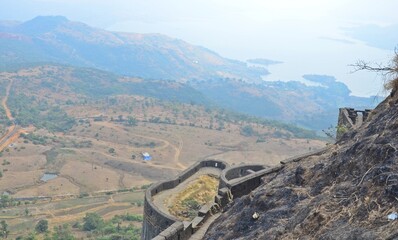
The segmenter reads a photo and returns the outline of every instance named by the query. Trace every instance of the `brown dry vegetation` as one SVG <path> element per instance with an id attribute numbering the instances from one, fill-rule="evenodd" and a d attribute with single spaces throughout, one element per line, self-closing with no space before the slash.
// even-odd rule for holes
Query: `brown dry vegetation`
<path id="1" fill-rule="evenodd" d="M 203 175 L 188 184 L 185 189 L 178 193 L 174 196 L 173 201 L 168 203 L 169 204 L 168 209 L 171 214 L 182 220 L 191 220 L 195 217 L 197 212 L 201 206 L 205 205 L 214 201 L 214 197 L 216 196 L 219 182 L 219 179 L 212 176 L 207 175 Z"/>
<path id="2" fill-rule="evenodd" d="M 13 193 L 17 196 L 28 196 L 70 194 L 78 194 L 82 192 L 94 192 L 136 187 L 155 181 L 166 179 L 180 171 L 185 167 L 201 159 L 208 157 L 224 160 L 230 163 L 254 162 L 272 165 L 285 158 L 306 151 L 324 146 L 323 141 L 296 139 L 270 139 L 265 142 L 257 142 L 257 137 L 245 137 L 237 133 L 227 132 L 183 126 L 148 123 L 142 123 L 135 127 L 127 127 L 113 122 L 96 122 L 90 121 L 90 123 L 79 124 L 66 134 L 52 134 L 42 130 L 37 130 L 32 134 L 48 137 L 45 144 L 35 144 L 22 138 L 17 141 L 14 146 L 3 152 L 0 162 L 9 161 L 9 165 L 0 166 L 4 173 L 0 181 L 0 191 L 8 191 Z M 51 180 L 46 183 L 40 181 L 41 176 L 46 172 L 54 172 L 59 174 L 62 180 Z M 140 153 L 145 151 L 153 155 L 153 160 L 148 163 L 141 160 Z M 57 154 L 51 157 L 47 154 L 54 150 Z M 151 142 L 155 143 L 154 147 L 145 146 Z M 114 153 L 109 152 L 110 148 L 116 149 Z M 85 146 L 86 142 L 90 142 L 89 146 Z M 134 160 L 131 155 L 136 155 Z"/>
<path id="3" fill-rule="evenodd" d="M 391 69 L 389 70 L 389 74 L 392 75 L 392 80 L 388 81 L 385 86 L 386 90 L 390 90 L 395 92 L 396 91 L 398 90 L 398 53 L 396 53 L 395 57 L 394 57 L 391 65 Z"/>

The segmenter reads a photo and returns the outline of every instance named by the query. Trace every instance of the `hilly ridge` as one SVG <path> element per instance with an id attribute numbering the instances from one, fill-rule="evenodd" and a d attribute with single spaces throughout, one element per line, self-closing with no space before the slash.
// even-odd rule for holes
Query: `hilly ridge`
<path id="1" fill-rule="evenodd" d="M 268 72 L 254 68 L 248 68 L 245 63 L 234 60 L 226 59 L 205 48 L 191 45 L 183 41 L 158 34 L 143 34 L 111 32 L 91 27 L 83 23 L 73 22 L 62 16 L 56 16 L 48 17 L 40 16 L 26 22 L 17 24 L 0 25 L 0 58 L 4 63 L 43 62 L 55 62 L 86 67 L 93 67 L 125 75 L 149 78 L 168 79 L 184 81 L 189 78 L 210 78 L 216 76 L 229 75 L 256 79 Z"/>
<path id="2" fill-rule="evenodd" d="M 307 86 L 297 81 L 285 82 L 270 82 L 250 83 L 235 79 L 222 79 L 203 81 L 194 81 L 188 82 L 195 88 L 202 92 L 204 96 L 225 108 L 259 117 L 276 119 L 276 120 L 298 124 L 307 128 L 319 130 L 328 128 L 330 125 L 334 125 L 337 119 L 338 108 L 348 106 L 361 109 L 372 108 L 380 101 L 378 97 L 359 97 L 351 96 L 350 91 L 345 84 L 337 81 L 334 77 L 319 75 L 304 75 L 306 79 L 318 84 L 318 86 Z"/>
<path id="3" fill-rule="evenodd" d="M 339 107 L 372 108 L 380 101 L 377 97 L 355 97 L 345 84 L 330 76 L 308 74 L 303 77 L 314 84 L 310 87 L 298 81 L 280 82 L 263 81 L 261 77 L 269 73 L 265 67 L 254 67 L 244 62 L 225 58 L 208 49 L 160 34 L 146 34 L 113 32 L 91 27 L 83 23 L 71 21 L 61 16 L 40 16 L 25 22 L 0 22 L 0 70 L 7 71 L 49 64 L 57 64 L 97 69 L 120 76 L 137 77 L 145 80 L 135 86 L 137 91 L 145 85 L 147 95 L 153 87 L 151 98 L 169 98 L 168 92 L 157 91 L 162 87 L 162 81 L 173 81 L 179 84 L 184 83 L 174 95 L 175 100 L 183 96 L 182 102 L 195 98 L 201 99 L 197 103 L 209 102 L 218 107 L 249 115 L 295 124 L 317 131 L 325 129 L 335 124 Z M 91 79 L 87 73 L 85 86 L 95 87 L 95 79 Z M 275 61 L 260 59 L 262 63 L 274 63 Z"/>
<path id="4" fill-rule="evenodd" d="M 9 103 L 17 121 L 24 126 L 31 124 L 41 127 L 51 125 L 49 130 L 66 131 L 73 125 L 72 120 L 63 115 L 65 108 L 73 108 L 83 104 L 93 108 L 100 103 L 116 108 L 117 98 L 128 97 L 132 98 L 123 104 L 127 105 L 136 104 L 134 98 L 150 99 L 160 105 L 176 105 L 176 109 L 168 109 L 176 115 L 180 110 L 178 106 L 182 104 L 189 105 L 188 112 L 184 112 L 184 118 L 189 118 L 195 114 L 191 112 L 195 107 L 204 110 L 207 119 L 214 113 L 216 117 L 210 117 L 214 123 L 214 128 L 218 128 L 216 122 L 242 124 L 246 122 L 259 124 L 288 132 L 287 136 L 295 136 L 301 138 L 312 138 L 316 137 L 314 132 L 289 124 L 285 124 L 275 121 L 257 118 L 219 108 L 201 92 L 187 84 L 174 81 L 154 80 L 119 76 L 115 74 L 90 68 L 81 68 L 59 65 L 39 65 L 19 69 L 11 72 L 0 73 L 3 82 L 14 80 L 14 86 Z M 141 121 L 150 121 L 153 117 L 158 122 L 176 124 L 177 117 L 173 116 L 164 119 L 160 116 L 145 116 Z M 46 122 L 45 117 L 52 120 Z M 196 119 L 192 118 L 190 125 Z M 66 120 L 69 124 L 64 124 Z M 133 109 L 128 111 L 132 113 Z"/>

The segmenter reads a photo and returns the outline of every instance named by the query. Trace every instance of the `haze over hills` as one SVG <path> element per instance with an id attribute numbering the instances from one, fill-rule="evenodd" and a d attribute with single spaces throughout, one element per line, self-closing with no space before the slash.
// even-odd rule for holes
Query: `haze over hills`
<path id="1" fill-rule="evenodd" d="M 250 66 L 244 62 L 224 58 L 211 50 L 159 34 L 144 34 L 111 32 L 91 27 L 83 23 L 73 22 L 61 16 L 38 17 L 23 23 L 8 21 L 0 22 L 0 67 L 6 70 L 16 66 L 22 66 L 26 64 L 57 63 L 83 67 L 90 67 L 105 70 L 119 75 L 136 76 L 146 79 L 170 80 L 187 84 L 183 89 L 194 89 L 206 98 L 207 104 L 215 105 L 235 111 L 260 117 L 264 117 L 297 124 L 316 130 L 325 129 L 336 122 L 338 107 L 371 108 L 378 103 L 378 99 L 373 97 L 368 98 L 350 96 L 350 91 L 345 84 L 339 82 L 333 77 L 318 75 L 305 75 L 306 79 L 314 83 L 314 87 L 298 82 L 267 82 L 261 80 L 261 76 L 268 74 L 266 67 L 257 66 L 266 63 L 280 63 L 276 61 L 265 59 L 255 59 L 256 67 Z M 178 97 L 174 100 L 179 101 Z"/>
<path id="2" fill-rule="evenodd" d="M 255 79 L 267 73 L 265 69 L 248 68 L 245 63 L 224 58 L 205 48 L 191 45 L 183 41 L 158 34 L 117 33 L 94 28 L 82 23 L 70 21 L 66 18 L 61 16 L 45 17 L 40 16 L 23 23 L 4 22 L 0 26 L 1 36 L 0 59 L 5 64 L 29 62 L 55 62 L 79 66 L 97 68 L 125 75 L 164 79 L 183 80 L 190 78 L 209 78 L 223 75 Z"/>
<path id="3" fill-rule="evenodd" d="M 380 101 L 375 97 L 353 97 L 349 88 L 333 76 L 310 73 L 303 76 L 307 83 L 297 81 L 281 82 L 264 81 L 270 65 L 286 66 L 281 62 L 259 56 L 245 62 L 226 58 L 206 48 L 160 34 L 148 34 L 113 32 L 91 27 L 83 23 L 71 21 L 62 16 L 41 16 L 25 22 L 0 21 L 0 169 L 0 206 L 1 210 L 0 237 L 24 239 L 38 238 L 61 239 L 139 239 L 143 208 L 148 206 L 147 198 L 152 190 L 145 191 L 152 183 L 168 179 L 182 172 L 192 173 L 189 166 L 203 159 L 219 160 L 234 166 L 247 163 L 256 166 L 279 166 L 280 161 L 296 155 L 330 146 L 329 150 L 322 150 L 323 154 L 300 161 L 290 160 L 290 164 L 264 179 L 266 184 L 250 194 L 231 203 L 210 229 L 208 239 L 229 238 L 253 239 L 266 232 L 271 236 L 289 232 L 295 237 L 296 231 L 315 238 L 322 235 L 306 230 L 331 227 L 325 223 L 334 223 L 339 227 L 350 228 L 351 223 L 358 223 L 354 230 L 367 235 L 360 225 L 370 211 L 381 209 L 383 218 L 398 197 L 396 180 L 391 174 L 396 168 L 389 168 L 396 149 L 385 144 L 393 140 L 395 124 L 390 124 L 397 111 L 390 111 L 398 102 L 393 94 L 370 115 L 365 126 L 346 133 L 338 144 L 332 145 L 316 132 L 337 123 L 338 107 L 371 108 Z M 201 204 L 192 196 L 180 202 L 195 214 Z M 347 197 L 348 213 L 355 218 L 347 219 L 345 206 L 340 209 L 342 199 L 330 196 Z M 328 212 L 316 207 L 323 203 L 340 218 L 328 217 Z M 380 197 L 383 192 L 388 194 L 374 203 L 367 198 L 367 192 Z M 47 221 L 46 229 L 40 232 L 37 227 L 42 220 Z M 254 209 L 261 215 L 256 221 L 251 218 Z M 336 233 L 325 229 L 325 238 Z M 86 227 L 91 220 L 98 223 L 93 227 Z M 358 153 L 362 161 L 354 160 Z M 157 186 L 172 186 L 165 182 Z M 377 159 L 385 160 L 384 167 Z M 289 215 L 296 215 L 291 222 Z M 189 232 L 197 231 L 189 226 Z M 231 201 L 231 194 L 225 195 Z"/>
<path id="4" fill-rule="evenodd" d="M 189 82 L 193 87 L 201 91 L 206 96 L 222 107 L 260 117 L 272 118 L 282 121 L 292 122 L 308 128 L 317 130 L 326 129 L 337 121 L 338 109 L 340 107 L 349 106 L 363 109 L 370 108 L 381 100 L 377 97 L 368 97 L 370 98 L 350 96 L 350 91 L 345 84 L 336 81 L 335 77 L 319 75 L 306 75 L 302 76 L 309 81 L 313 82 L 315 86 L 308 86 L 298 81 L 284 82 L 270 82 L 264 81 L 260 83 L 249 83 L 232 79 L 221 79 L 205 81 L 195 81 Z"/>

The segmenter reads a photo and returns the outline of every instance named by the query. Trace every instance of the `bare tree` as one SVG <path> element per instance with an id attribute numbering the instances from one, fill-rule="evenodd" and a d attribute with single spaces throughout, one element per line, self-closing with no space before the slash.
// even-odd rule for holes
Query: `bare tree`
<path id="1" fill-rule="evenodd" d="M 366 62 L 362 60 L 358 60 L 355 64 L 348 65 L 354 68 L 353 72 L 364 70 L 376 72 L 383 74 L 383 75 L 389 81 L 386 81 L 385 85 L 385 89 L 394 91 L 398 90 L 398 50 L 396 47 L 395 52 L 395 54 L 393 58 L 388 66 L 384 66 L 383 64 L 377 63 L 373 63 Z"/>

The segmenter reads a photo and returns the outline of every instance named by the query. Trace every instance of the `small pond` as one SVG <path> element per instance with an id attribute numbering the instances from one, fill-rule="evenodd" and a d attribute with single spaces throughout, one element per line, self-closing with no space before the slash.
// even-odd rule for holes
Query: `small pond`
<path id="1" fill-rule="evenodd" d="M 44 174 L 41 178 L 40 180 L 46 182 L 53 179 L 57 178 L 58 176 L 57 174 L 49 173 L 44 173 Z"/>

